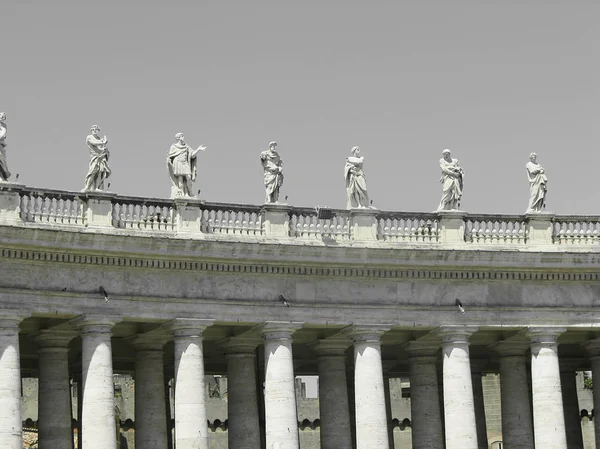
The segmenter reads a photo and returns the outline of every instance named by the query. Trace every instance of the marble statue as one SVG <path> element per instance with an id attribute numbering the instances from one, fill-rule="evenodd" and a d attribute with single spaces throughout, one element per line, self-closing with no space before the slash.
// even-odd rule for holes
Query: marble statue
<path id="1" fill-rule="evenodd" d="M 193 197 L 192 192 L 192 184 L 196 179 L 197 173 L 197 169 L 196 165 L 198 152 L 206 150 L 206 147 L 201 145 L 195 150 L 186 144 L 184 134 L 178 132 L 175 136 L 176 141 L 170 148 L 167 159 L 167 165 L 172 184 L 171 194 L 171 198 L 184 197 Z"/>
<path id="2" fill-rule="evenodd" d="M 537 153 L 531 153 L 529 157 L 530 161 L 526 164 L 526 168 L 530 187 L 530 195 L 528 207 L 526 213 L 538 213 L 543 211 L 545 207 L 545 200 L 547 192 L 547 179 L 544 168 L 537 163 Z"/>
<path id="3" fill-rule="evenodd" d="M 11 175 L 10 171 L 8 170 L 8 166 L 6 156 L 6 150 L 5 152 L 6 145 L 5 141 L 7 133 L 6 117 L 6 113 L 0 111 L 0 181 L 8 181 Z"/>
<path id="4" fill-rule="evenodd" d="M 458 210 L 460 207 L 460 201 L 462 196 L 464 172 L 460 166 L 458 160 L 451 157 L 451 153 L 449 149 L 445 149 L 442 153 L 442 157 L 440 160 L 440 167 L 442 172 L 440 182 L 443 186 L 443 191 L 441 200 L 437 209 L 437 211 L 448 210 Z"/>
<path id="5" fill-rule="evenodd" d="M 85 178 L 85 186 L 83 190 L 88 191 L 104 190 L 104 182 L 111 174 L 111 170 L 108 165 L 108 161 L 110 153 L 107 145 L 108 141 L 106 136 L 100 137 L 99 133 L 100 129 L 97 125 L 91 126 L 91 134 L 86 137 L 86 142 L 90 152 L 90 157 L 88 173 Z"/>
<path id="6" fill-rule="evenodd" d="M 367 190 L 366 179 L 363 169 L 364 157 L 360 156 L 359 157 L 360 149 L 357 145 L 351 149 L 352 156 L 346 158 L 345 169 L 344 168 L 347 196 L 347 208 L 369 208 L 369 199 Z"/>
<path id="7" fill-rule="evenodd" d="M 279 198 L 280 189 L 284 181 L 283 170 L 283 160 L 276 150 L 277 142 L 275 141 L 269 143 L 269 149 L 261 152 L 260 158 L 264 171 L 264 183 L 266 191 L 266 203 L 277 203 Z"/>

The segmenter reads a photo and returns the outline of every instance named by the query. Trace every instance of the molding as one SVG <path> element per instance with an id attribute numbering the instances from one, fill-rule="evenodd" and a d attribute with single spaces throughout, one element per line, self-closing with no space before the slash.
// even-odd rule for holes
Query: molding
<path id="1" fill-rule="evenodd" d="M 270 275 L 324 277 L 402 279 L 443 280 L 537 281 L 577 281 L 600 282 L 600 269 L 574 272 L 545 269 L 537 271 L 527 271 L 518 268 L 512 269 L 449 269 L 425 268 L 413 269 L 399 268 L 395 269 L 381 268 L 311 265 L 301 262 L 296 265 L 252 262 L 219 262 L 184 260 L 174 260 L 161 258 L 118 256 L 95 254 L 81 254 L 53 251 L 0 248 L 0 259 L 39 262 L 49 262 L 65 264 L 168 270 L 255 274 Z"/>

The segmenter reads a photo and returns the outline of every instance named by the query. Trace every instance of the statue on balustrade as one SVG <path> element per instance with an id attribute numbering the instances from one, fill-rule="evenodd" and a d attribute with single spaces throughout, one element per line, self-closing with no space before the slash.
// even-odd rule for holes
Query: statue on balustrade
<path id="1" fill-rule="evenodd" d="M 171 198 L 187 197 L 189 198 L 193 197 L 192 192 L 193 191 L 192 184 L 196 179 L 197 173 L 197 169 L 196 165 L 198 152 L 207 150 L 203 145 L 194 150 L 186 144 L 184 134 L 178 132 L 175 136 L 176 141 L 170 148 L 167 159 L 167 165 L 170 178 L 172 183 Z"/>
<path id="2" fill-rule="evenodd" d="M 0 111 L 0 181 L 8 181 L 11 175 L 10 171 L 8 170 L 8 166 L 6 156 L 6 150 L 5 152 L 6 145 L 5 141 L 7 133 L 6 117 L 6 113 Z"/>
<path id="3" fill-rule="evenodd" d="M 360 156 L 360 148 L 356 146 L 351 149 L 352 156 L 346 158 L 345 169 L 344 168 L 347 194 L 347 208 L 366 208 L 370 207 L 365 174 L 363 170 L 364 157 Z"/>
<path id="4" fill-rule="evenodd" d="M 543 211 L 545 207 L 545 202 L 547 191 L 547 179 L 544 168 L 537 163 L 537 153 L 531 153 L 529 157 L 530 161 L 526 164 L 526 168 L 530 187 L 530 195 L 528 208 L 526 213 L 538 213 Z"/>
<path id="5" fill-rule="evenodd" d="M 112 174 L 108 164 L 110 154 L 107 145 L 108 141 L 106 136 L 100 137 L 100 129 L 97 125 L 91 126 L 91 134 L 87 136 L 86 141 L 90 154 L 89 168 L 85 180 L 85 186 L 83 191 L 100 191 L 104 190 L 104 181 Z"/>
<path id="6" fill-rule="evenodd" d="M 442 157 L 440 160 L 440 167 L 442 172 L 440 180 L 443 192 L 437 211 L 448 210 L 459 210 L 461 198 L 462 199 L 464 171 L 459 165 L 458 160 L 451 157 L 451 152 L 448 148 L 442 151 Z"/>
<path id="7" fill-rule="evenodd" d="M 269 143 L 269 149 L 261 152 L 260 158 L 264 171 L 264 183 L 266 191 L 266 203 L 277 203 L 279 198 L 280 189 L 284 181 L 283 170 L 283 160 L 276 150 L 277 142 L 275 141 Z"/>

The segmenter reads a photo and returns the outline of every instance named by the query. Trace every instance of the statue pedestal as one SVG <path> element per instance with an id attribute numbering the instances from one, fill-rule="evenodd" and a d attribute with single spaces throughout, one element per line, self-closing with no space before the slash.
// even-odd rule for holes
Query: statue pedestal
<path id="1" fill-rule="evenodd" d="M 180 197 L 174 199 L 175 209 L 175 216 L 176 232 L 179 234 L 184 234 L 201 233 L 201 210 L 200 206 L 204 202 L 196 198 L 184 198 Z"/>
<path id="2" fill-rule="evenodd" d="M 553 236 L 552 221 L 555 216 L 553 213 L 547 212 L 542 212 L 538 213 L 529 213 L 524 216 L 528 219 L 528 241 L 530 245 L 536 246 L 553 245 Z"/>
<path id="3" fill-rule="evenodd" d="M 85 191 L 81 193 L 81 199 L 86 203 L 85 214 L 85 223 L 87 228 L 93 230 L 113 229 L 113 207 L 112 203 L 117 194 L 101 191 Z"/>
<path id="4" fill-rule="evenodd" d="M 289 226 L 291 206 L 280 203 L 265 203 L 263 206 L 261 211 L 263 216 L 264 235 L 268 237 L 289 237 Z"/>
<path id="5" fill-rule="evenodd" d="M 439 221 L 440 239 L 440 243 L 445 244 L 465 244 L 465 225 L 464 220 L 467 213 L 459 210 L 449 210 L 447 211 L 441 211 L 437 212 L 440 217 Z"/>
<path id="6" fill-rule="evenodd" d="M 377 241 L 377 215 L 381 212 L 377 209 L 369 208 L 354 208 L 349 210 L 352 224 L 352 232 L 353 240 L 358 241 Z"/>
<path id="7" fill-rule="evenodd" d="M 9 225 L 21 223 L 22 221 L 20 217 L 20 194 L 25 186 L 21 184 L 18 184 L 6 181 L 0 181 L 0 221 Z"/>

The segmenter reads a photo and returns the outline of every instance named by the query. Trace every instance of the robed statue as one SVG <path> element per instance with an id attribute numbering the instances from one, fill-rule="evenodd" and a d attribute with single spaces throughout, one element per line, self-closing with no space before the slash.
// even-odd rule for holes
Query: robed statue
<path id="1" fill-rule="evenodd" d="M 347 203 L 347 209 L 358 208 L 368 208 L 370 207 L 365 174 L 363 170 L 364 157 L 360 156 L 359 157 L 360 149 L 357 145 L 351 149 L 352 156 L 347 157 L 344 170 L 344 174 L 346 183 Z"/>
<path id="2" fill-rule="evenodd" d="M 283 160 L 276 150 L 277 142 L 275 141 L 269 143 L 269 149 L 261 152 L 260 156 L 260 160 L 264 170 L 264 182 L 266 193 L 265 203 L 277 203 L 279 198 L 280 189 L 283 183 L 284 178 L 283 173 Z"/>
<path id="3" fill-rule="evenodd" d="M 6 150 L 5 152 L 6 145 L 5 141 L 7 133 L 6 117 L 6 113 L 0 111 L 0 181 L 8 181 L 11 175 L 10 170 L 9 172 L 6 156 Z"/>
<path id="4" fill-rule="evenodd" d="M 186 197 L 193 197 L 192 192 L 193 191 L 192 184 L 196 179 L 197 173 L 197 169 L 196 165 L 198 152 L 207 149 L 201 145 L 195 150 L 186 144 L 183 132 L 175 135 L 176 142 L 170 148 L 167 159 L 167 166 L 172 185 L 171 194 L 171 198 Z"/>
<path id="5" fill-rule="evenodd" d="M 530 187 L 530 195 L 528 207 L 526 213 L 538 213 L 543 211 L 545 207 L 545 202 L 547 191 L 547 184 L 548 180 L 543 167 L 537 163 L 537 153 L 531 153 L 529 157 L 530 161 L 526 164 L 526 168 Z"/>
<path id="6" fill-rule="evenodd" d="M 436 211 L 449 210 L 458 210 L 460 207 L 460 202 L 462 197 L 463 187 L 464 170 L 459 165 L 458 160 L 451 157 L 451 153 L 449 149 L 445 149 L 442 153 L 442 157 L 440 160 L 441 175 L 440 182 L 442 185 L 442 198 Z"/>
<path id="7" fill-rule="evenodd" d="M 100 128 L 96 125 L 91 127 L 91 134 L 87 136 L 86 141 L 90 154 L 90 158 L 88 172 L 85 178 L 85 184 L 84 191 L 89 191 L 104 190 L 104 182 L 111 174 L 111 170 L 108 165 L 109 156 L 110 154 L 107 145 L 108 141 L 106 136 L 100 137 Z"/>

